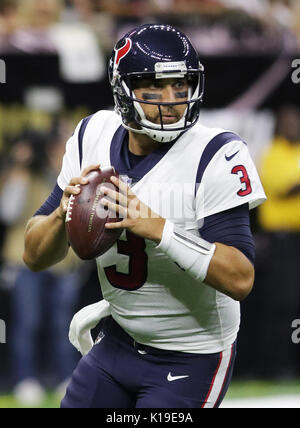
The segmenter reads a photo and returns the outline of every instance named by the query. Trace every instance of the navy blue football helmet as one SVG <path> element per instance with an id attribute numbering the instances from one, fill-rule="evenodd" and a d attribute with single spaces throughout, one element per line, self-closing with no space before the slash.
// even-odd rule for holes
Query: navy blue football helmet
<path id="1" fill-rule="evenodd" d="M 187 36 L 175 28 L 168 25 L 147 24 L 134 29 L 128 33 L 116 44 L 109 63 L 109 80 L 112 87 L 116 112 L 121 115 L 124 126 L 131 131 L 146 134 L 156 141 L 161 142 L 169 142 L 175 139 L 183 132 L 195 125 L 198 119 L 204 91 L 204 68 L 200 61 L 197 53 Z M 188 101 L 168 103 L 141 100 L 136 98 L 134 92 L 134 80 L 149 77 L 157 79 L 168 78 L 187 78 L 189 85 Z M 171 124 L 163 124 L 161 106 L 166 105 L 179 105 L 186 104 L 186 109 L 184 115 L 178 122 Z M 160 116 L 160 124 L 156 124 L 146 119 L 141 104 L 149 104 L 157 106 Z"/>

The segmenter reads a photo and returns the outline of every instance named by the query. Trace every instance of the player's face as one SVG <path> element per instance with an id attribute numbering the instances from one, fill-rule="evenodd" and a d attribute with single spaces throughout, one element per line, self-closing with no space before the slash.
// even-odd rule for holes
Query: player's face
<path id="1" fill-rule="evenodd" d="M 136 82 L 134 91 L 136 98 L 145 101 L 160 103 L 169 103 L 184 102 L 188 100 L 188 92 L 189 86 L 186 78 L 153 79 L 148 79 L 144 78 Z M 182 118 L 187 106 L 186 104 L 179 104 L 181 105 L 165 106 L 161 106 L 162 120 L 164 124 L 172 124 L 177 122 Z M 156 124 L 160 124 L 160 115 L 158 107 L 150 104 L 141 104 L 146 117 L 150 121 Z"/>

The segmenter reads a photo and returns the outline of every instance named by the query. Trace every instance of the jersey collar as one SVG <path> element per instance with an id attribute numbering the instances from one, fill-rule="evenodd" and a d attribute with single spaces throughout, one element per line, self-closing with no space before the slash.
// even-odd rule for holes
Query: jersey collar
<path id="1" fill-rule="evenodd" d="M 172 147 L 177 142 L 178 138 L 170 143 L 158 144 L 157 149 L 147 156 L 146 156 L 135 166 L 131 168 L 129 159 L 128 138 L 128 131 L 121 125 L 115 133 L 112 139 L 110 151 L 110 158 L 111 164 L 116 170 L 120 174 L 128 175 L 132 180 L 134 185 L 136 183 L 146 175 L 165 155 Z"/>

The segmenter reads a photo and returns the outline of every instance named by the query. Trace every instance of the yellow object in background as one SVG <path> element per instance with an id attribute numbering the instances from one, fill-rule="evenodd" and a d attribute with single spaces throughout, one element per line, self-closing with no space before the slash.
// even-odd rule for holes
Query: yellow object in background
<path id="1" fill-rule="evenodd" d="M 267 202 L 260 207 L 259 214 L 259 220 L 261 225 L 265 230 L 274 231 L 300 231 L 300 143 L 291 143 L 283 137 L 277 137 L 273 142 L 269 150 L 263 158 L 260 173 L 263 185 L 268 198 Z M 299 192 L 288 197 L 288 192 L 299 184 Z"/>

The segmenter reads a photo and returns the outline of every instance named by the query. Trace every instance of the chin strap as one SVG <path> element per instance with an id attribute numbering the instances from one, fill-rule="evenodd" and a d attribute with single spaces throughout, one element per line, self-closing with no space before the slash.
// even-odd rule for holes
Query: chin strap
<path id="1" fill-rule="evenodd" d="M 141 134 L 148 135 L 151 139 L 160 143 L 167 143 L 172 141 L 176 139 L 183 131 L 170 131 L 164 130 L 166 131 L 147 129 L 148 128 L 139 129 L 133 128 L 123 122 L 123 126 L 129 131 Z"/>

